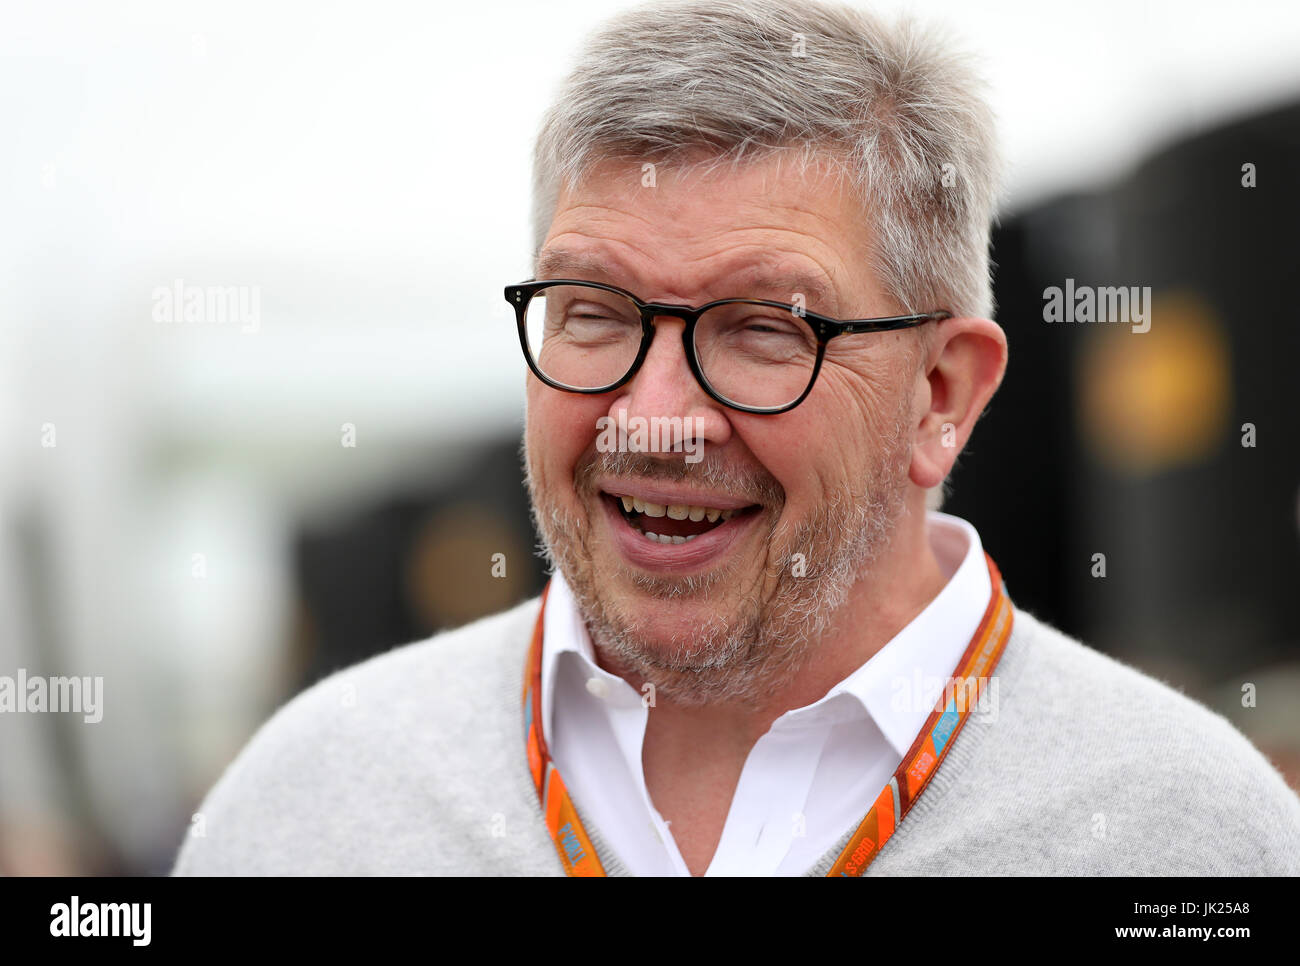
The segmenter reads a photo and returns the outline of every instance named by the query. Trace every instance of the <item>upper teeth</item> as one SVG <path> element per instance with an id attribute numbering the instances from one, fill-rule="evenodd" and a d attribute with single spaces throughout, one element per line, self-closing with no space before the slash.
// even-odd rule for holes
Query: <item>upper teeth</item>
<path id="1" fill-rule="evenodd" d="M 650 517 L 667 517 L 678 520 L 689 519 L 696 522 L 706 519 L 710 522 L 725 521 L 735 514 L 735 509 L 722 509 L 693 505 L 665 505 L 644 501 L 639 498 L 624 496 L 620 498 L 626 512 L 638 512 Z"/>

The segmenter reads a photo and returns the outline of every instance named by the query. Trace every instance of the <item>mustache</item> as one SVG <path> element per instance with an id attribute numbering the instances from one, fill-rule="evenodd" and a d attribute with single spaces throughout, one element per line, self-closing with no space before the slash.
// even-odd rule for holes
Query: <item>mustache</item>
<path id="1" fill-rule="evenodd" d="M 576 468 L 574 475 L 575 489 L 581 494 L 596 495 L 596 478 L 674 482 L 685 482 L 768 507 L 781 506 L 785 501 L 785 490 L 771 474 L 760 468 L 728 466 L 718 453 L 706 454 L 699 462 L 689 463 L 684 459 L 668 459 L 641 452 L 593 452 Z"/>

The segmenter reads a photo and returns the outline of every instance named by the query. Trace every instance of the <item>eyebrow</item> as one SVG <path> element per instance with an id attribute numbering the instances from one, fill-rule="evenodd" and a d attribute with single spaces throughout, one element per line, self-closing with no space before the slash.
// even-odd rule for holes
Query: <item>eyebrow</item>
<path id="1" fill-rule="evenodd" d="M 740 291 L 727 297 L 746 298 L 756 291 L 779 292 L 783 297 L 771 300 L 789 304 L 796 294 L 803 294 L 810 310 L 837 317 L 839 302 L 835 289 L 823 275 L 792 269 L 771 269 L 762 264 L 751 264 L 729 274 Z M 630 288 L 620 283 L 626 274 L 616 262 L 594 252 L 576 252 L 563 249 L 550 249 L 540 252 L 536 262 L 536 279 L 571 277 L 576 280 L 602 280 L 621 288 Z"/>

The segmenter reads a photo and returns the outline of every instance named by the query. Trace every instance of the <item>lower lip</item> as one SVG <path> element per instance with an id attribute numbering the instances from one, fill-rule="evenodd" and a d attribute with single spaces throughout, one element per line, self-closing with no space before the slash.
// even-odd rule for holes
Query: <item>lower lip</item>
<path id="1" fill-rule="evenodd" d="M 627 562 L 647 570 L 682 573 L 714 565 L 723 557 L 736 541 L 755 525 L 758 514 L 753 511 L 738 515 L 683 544 L 662 544 L 651 540 L 628 523 L 611 499 L 602 494 L 598 497 L 613 534 L 615 546 Z"/>

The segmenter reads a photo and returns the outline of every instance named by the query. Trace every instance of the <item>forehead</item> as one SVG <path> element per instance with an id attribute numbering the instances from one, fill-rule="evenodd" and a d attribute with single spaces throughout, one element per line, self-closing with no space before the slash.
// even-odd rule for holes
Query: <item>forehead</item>
<path id="1" fill-rule="evenodd" d="M 831 280 L 820 271 L 795 268 L 781 258 L 765 257 L 755 253 L 727 265 L 714 266 L 716 282 L 699 286 L 698 291 L 730 293 L 719 297 L 760 297 L 792 303 L 798 295 L 822 314 L 835 314 L 841 301 Z M 568 278 L 603 282 L 632 290 L 633 294 L 642 295 L 647 290 L 636 279 L 639 273 L 603 246 L 574 249 L 551 247 L 544 249 L 539 257 L 536 272 L 537 278 Z M 686 296 L 688 300 L 705 301 L 704 297 Z M 645 300 L 663 301 L 656 296 L 643 296 Z"/>
<path id="2" fill-rule="evenodd" d="M 832 314 L 874 292 L 867 270 L 870 238 L 861 202 L 834 167 L 821 162 L 801 171 L 778 157 L 714 170 L 648 167 L 634 160 L 605 161 L 591 168 L 579 184 L 563 190 L 535 267 L 537 277 L 576 277 L 620 285 L 649 300 L 696 302 L 725 297 L 762 297 L 788 301 L 802 293 L 810 308 Z"/>

